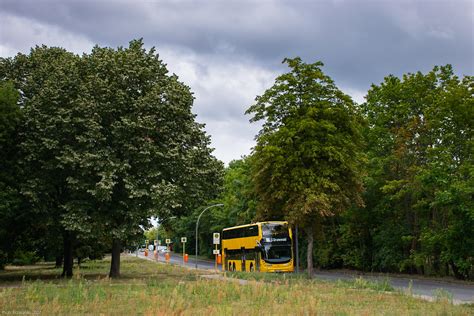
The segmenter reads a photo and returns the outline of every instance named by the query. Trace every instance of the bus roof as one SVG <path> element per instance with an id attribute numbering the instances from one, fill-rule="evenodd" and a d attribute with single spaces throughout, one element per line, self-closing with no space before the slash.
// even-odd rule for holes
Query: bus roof
<path id="1" fill-rule="evenodd" d="M 288 222 L 286 221 L 265 221 L 261 222 L 257 222 L 249 224 L 242 225 L 230 227 L 224 228 L 223 231 L 225 230 L 229 230 L 234 229 L 246 227 L 254 225 L 265 224 L 278 224 L 276 223 L 288 224 Z"/>

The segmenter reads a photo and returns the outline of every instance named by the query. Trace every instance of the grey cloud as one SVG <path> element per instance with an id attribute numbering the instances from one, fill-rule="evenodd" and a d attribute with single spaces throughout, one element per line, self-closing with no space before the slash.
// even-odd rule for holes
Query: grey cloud
<path id="1" fill-rule="evenodd" d="M 210 121 L 205 130 L 212 136 L 212 143 L 215 148 L 214 154 L 222 160 L 227 163 L 234 159 L 238 159 L 242 156 L 250 154 L 251 148 L 255 145 L 254 138 L 261 126 L 257 124 L 250 124 L 246 121 L 239 120 L 221 121 Z M 233 131 L 231 133 L 227 131 Z"/>
<path id="2" fill-rule="evenodd" d="M 293 1 L 141 1 L 44 0 L 1 0 L 0 5 L 0 45 L 21 48 L 34 45 L 32 33 L 7 24 L 11 17 L 21 17 L 26 28 L 30 20 L 41 32 L 43 24 L 55 28 L 54 37 L 58 38 L 61 31 L 65 34 L 63 38 L 71 48 L 76 34 L 78 39 L 77 50 L 95 43 L 104 46 L 125 46 L 130 39 L 143 37 L 147 46 L 155 46 L 169 68 L 191 87 L 196 96 L 195 109 L 199 120 L 208 123 L 207 129 L 211 132 L 215 146 L 222 152 L 221 145 L 230 137 L 233 143 L 250 144 L 256 129 L 248 126 L 248 118 L 242 114 L 255 97 L 271 85 L 275 76 L 288 68 L 280 63 L 284 57 L 300 56 L 308 63 L 319 59 L 325 63 L 325 72 L 335 79 L 337 84 L 361 98 L 371 83 L 380 83 L 387 74 L 401 75 L 407 72 L 428 71 L 435 65 L 451 63 L 459 74 L 472 75 L 474 71 L 473 2 L 461 0 L 455 1 L 377 1 L 373 0 Z"/>
<path id="3" fill-rule="evenodd" d="M 31 1 L 5 0 L 2 5 L 2 10 L 59 26 L 70 31 L 85 34 L 93 41 L 103 45 L 123 45 L 133 38 L 140 37 L 159 46 L 163 43 L 191 48 L 197 54 L 218 54 L 248 56 L 268 68 L 281 69 L 280 62 L 284 57 L 300 55 L 307 61 L 321 60 L 325 62 L 327 70 L 340 84 L 366 90 L 371 82 L 378 82 L 389 73 L 401 74 L 408 71 L 427 70 L 436 64 L 452 63 L 459 72 L 472 73 L 474 69 L 472 57 L 474 53 L 472 41 L 473 17 L 473 2 L 465 1 L 442 2 L 438 1 L 286 1 L 211 1 L 207 2 L 169 1 L 146 2 L 134 1 L 47 1 L 35 2 Z"/>

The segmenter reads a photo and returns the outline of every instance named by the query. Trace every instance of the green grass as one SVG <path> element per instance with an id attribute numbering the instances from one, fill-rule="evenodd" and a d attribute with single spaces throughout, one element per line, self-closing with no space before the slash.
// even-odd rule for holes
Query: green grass
<path id="1" fill-rule="evenodd" d="M 298 282 L 306 280 L 309 281 L 306 274 L 286 274 L 264 273 L 254 272 L 250 273 L 246 272 L 225 272 L 226 277 L 241 279 L 277 283 L 275 284 Z M 337 287 L 359 289 L 368 289 L 376 291 L 391 292 L 395 291 L 387 278 L 382 280 L 372 281 L 361 277 L 351 280 L 338 280 L 334 283 Z M 320 280 L 316 279 L 317 282 L 327 282 Z"/>
<path id="2" fill-rule="evenodd" d="M 56 277 L 61 271 L 46 264 L 29 267 L 10 267 L 5 271 L 0 272 L 0 312 L 12 314 L 40 313 L 46 315 L 62 314 L 151 315 L 302 315 L 324 314 L 337 315 L 408 315 L 444 314 L 449 315 L 472 315 L 474 310 L 473 306 L 454 306 L 448 299 L 441 299 L 435 302 L 428 302 L 396 292 L 386 293 L 386 285 L 374 284 L 358 279 L 353 282 L 331 283 L 318 280 L 307 280 L 304 276 L 255 273 L 245 275 L 241 273 L 225 274 L 229 281 L 236 277 L 249 279 L 248 284 L 240 285 L 236 282 L 202 279 L 195 270 L 155 263 L 131 257 L 122 256 L 122 278 L 111 280 L 107 276 L 110 261 L 88 261 L 75 271 L 75 276 L 70 280 L 64 280 Z M 445 298 L 444 293 L 440 293 L 440 298 Z"/>
<path id="3" fill-rule="evenodd" d="M 391 285 L 388 279 L 386 279 L 379 281 L 373 281 L 364 279 L 360 277 L 352 280 L 338 280 L 336 283 L 338 286 L 343 287 L 359 289 L 368 289 L 376 291 L 391 292 L 396 291 Z"/>

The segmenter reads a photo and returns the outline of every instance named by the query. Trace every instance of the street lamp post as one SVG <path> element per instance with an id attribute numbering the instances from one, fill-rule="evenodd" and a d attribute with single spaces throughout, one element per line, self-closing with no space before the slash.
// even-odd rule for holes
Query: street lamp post
<path id="1" fill-rule="evenodd" d="M 199 221 L 204 212 L 212 207 L 223 206 L 223 204 L 219 203 L 220 204 L 215 204 L 207 207 L 202 211 L 198 217 L 196 224 L 195 238 L 196 240 L 195 258 L 195 267 L 197 270 L 198 266 L 197 264 L 198 250 L 198 229 Z"/>

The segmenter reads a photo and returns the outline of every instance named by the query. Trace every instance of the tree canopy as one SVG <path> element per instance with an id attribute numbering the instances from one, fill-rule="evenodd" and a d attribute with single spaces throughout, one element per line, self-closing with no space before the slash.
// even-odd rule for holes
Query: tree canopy
<path id="1" fill-rule="evenodd" d="M 21 222 L 17 213 L 21 207 L 21 197 L 19 193 L 17 177 L 19 171 L 16 162 L 18 158 L 19 128 L 23 119 L 22 114 L 17 104 L 19 98 L 19 94 L 12 82 L 5 81 L 0 83 L 0 187 L 0 269 L 11 259 L 11 255 L 15 250 L 16 244 L 11 242 L 14 233 L 11 229 L 12 226 L 19 227 Z"/>
<path id="2" fill-rule="evenodd" d="M 253 178 L 258 199 L 257 210 L 264 218 L 285 217 L 290 223 L 304 227 L 308 237 L 308 272 L 312 275 L 312 254 L 313 232 L 316 226 L 321 222 L 321 218 L 338 214 L 353 203 L 362 205 L 361 193 L 362 189 L 361 179 L 363 156 L 361 152 L 362 137 L 360 131 L 360 118 L 351 98 L 339 90 L 331 78 L 323 73 L 321 61 L 306 65 L 300 58 L 284 59 L 292 71 L 278 77 L 272 87 L 256 98 L 256 103 L 247 110 L 247 114 L 253 114 L 252 121 L 264 120 L 263 127 L 258 136 L 252 159 L 253 164 Z"/>
<path id="3" fill-rule="evenodd" d="M 464 278 L 473 273 L 474 244 L 473 159 L 474 148 L 472 123 L 474 118 L 473 77 L 467 76 L 461 79 L 454 75 L 452 67 L 448 66 L 436 67 L 427 74 L 417 73 L 407 74 L 400 78 L 388 75 L 380 85 L 373 85 L 369 91 L 363 109 L 369 124 L 366 133 L 368 142 L 370 163 L 366 199 L 373 217 L 380 220 L 373 232 L 375 250 L 373 266 L 378 267 L 388 266 L 402 270 L 420 270 L 438 274 L 447 273 L 442 271 L 450 268 L 457 277 Z"/>
<path id="4" fill-rule="evenodd" d="M 222 172 L 222 163 L 213 157 L 209 139 L 191 111 L 194 98 L 189 88 L 178 80 L 177 75 L 170 75 L 154 49 L 144 50 L 142 40 L 133 40 L 127 48 L 104 48 L 96 46 L 91 53 L 77 56 L 59 48 L 35 47 L 28 56 L 20 54 L 13 59 L 2 60 L 2 78 L 12 80 L 21 93 L 20 104 L 26 118 L 22 127 L 21 162 L 25 172 L 25 180 L 21 190 L 35 211 L 43 216 L 47 226 L 60 227 L 64 241 L 65 275 L 72 275 L 72 247 L 78 240 L 92 237 L 113 240 L 111 276 L 119 276 L 119 259 L 122 244 L 143 233 L 140 227 L 147 227 L 150 216 L 183 215 L 204 201 L 215 196 Z"/>

